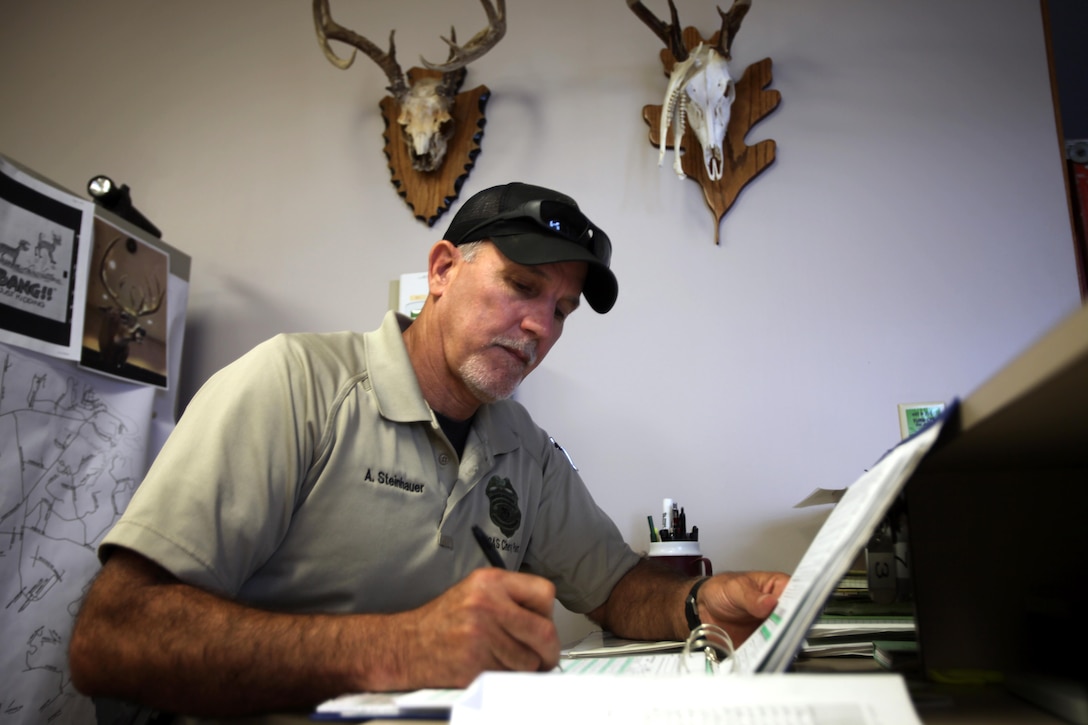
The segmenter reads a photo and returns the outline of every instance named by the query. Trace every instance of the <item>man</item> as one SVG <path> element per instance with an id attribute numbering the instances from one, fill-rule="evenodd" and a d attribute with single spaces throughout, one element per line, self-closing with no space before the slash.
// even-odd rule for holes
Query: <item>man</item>
<path id="1" fill-rule="evenodd" d="M 773 610 L 787 577 L 763 571 L 688 579 L 636 556 L 591 497 L 564 453 L 519 404 L 505 400 L 550 351 L 583 296 L 596 312 L 607 313 L 618 297 L 608 236 L 585 217 L 572 198 L 547 189 L 518 183 L 486 189 L 467 201 L 428 257 L 429 297 L 414 323 L 390 312 L 379 330 L 369 333 L 278 335 L 212 377 L 193 400 L 125 513 L 99 549 L 104 564 L 78 618 L 69 655 L 73 681 L 86 694 L 122 698 L 169 712 L 208 716 L 299 710 L 344 692 L 466 686 L 483 670 L 550 670 L 557 664 L 560 645 L 551 615 L 554 598 L 623 637 L 681 639 L 698 620 L 725 625 L 738 644 Z M 507 568 L 489 567 L 470 530 L 475 523 L 484 529 Z M 596 539 L 567 534 L 596 531 Z"/>

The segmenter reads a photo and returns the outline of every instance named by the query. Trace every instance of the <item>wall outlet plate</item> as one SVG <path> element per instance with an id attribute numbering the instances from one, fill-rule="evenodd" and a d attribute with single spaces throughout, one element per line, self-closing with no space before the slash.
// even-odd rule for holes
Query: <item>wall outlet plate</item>
<path id="1" fill-rule="evenodd" d="M 940 415 L 946 407 L 946 402 L 921 402 L 919 403 L 902 403 L 898 405 L 898 413 L 901 437 L 905 439 L 922 429 L 927 423 Z"/>

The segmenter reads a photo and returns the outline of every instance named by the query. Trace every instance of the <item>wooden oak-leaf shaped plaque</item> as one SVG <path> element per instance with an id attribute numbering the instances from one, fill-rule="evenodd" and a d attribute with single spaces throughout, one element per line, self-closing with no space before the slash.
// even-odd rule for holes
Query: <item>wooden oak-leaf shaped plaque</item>
<path id="1" fill-rule="evenodd" d="M 715 243 L 720 244 L 720 221 L 736 200 L 741 190 L 775 160 L 776 143 L 772 140 L 761 141 L 752 146 L 746 145 L 745 140 L 750 129 L 778 106 L 782 95 L 776 90 L 766 90 L 772 79 L 770 57 L 748 67 L 736 85 L 736 96 L 731 108 L 731 114 L 723 147 L 723 172 L 721 180 L 713 181 L 708 177 L 697 137 L 689 124 L 681 141 L 684 152 L 681 158 L 681 166 L 686 175 L 700 184 L 707 203 L 715 216 Z M 648 105 L 643 108 L 643 117 L 650 128 L 650 139 L 655 147 L 660 148 L 659 127 L 663 106 Z M 700 43 L 717 44 L 718 32 L 705 41 L 693 26 L 683 30 L 683 42 L 690 51 Z M 663 49 L 660 53 L 666 76 L 670 75 L 675 61 L 671 50 Z M 672 148 L 671 125 L 666 137 L 666 148 Z"/>
<path id="2" fill-rule="evenodd" d="M 453 134 L 448 143 L 447 152 L 441 166 L 430 172 L 417 171 L 413 167 L 398 118 L 400 111 L 398 102 L 390 95 L 379 101 L 386 127 L 383 136 L 392 182 L 398 193 L 406 202 L 417 218 L 432 226 L 458 196 L 462 185 L 471 170 L 480 151 L 480 145 L 486 120 L 484 113 L 490 94 L 488 87 L 483 85 L 457 94 L 450 112 L 453 117 Z M 430 76 L 441 77 L 441 72 L 414 67 L 407 72 L 413 85 L 419 78 Z"/>

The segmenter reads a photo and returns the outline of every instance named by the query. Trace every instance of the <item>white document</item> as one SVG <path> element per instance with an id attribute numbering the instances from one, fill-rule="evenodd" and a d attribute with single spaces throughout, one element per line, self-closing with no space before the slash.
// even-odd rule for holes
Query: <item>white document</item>
<path id="1" fill-rule="evenodd" d="M 669 653 L 622 655 L 579 658 L 561 662 L 559 671 L 566 675 L 683 675 L 726 674 L 731 671 L 732 662 L 728 660 L 721 664 L 712 664 L 702 652 L 695 652 L 688 654 L 677 653 Z"/>
<path id="2" fill-rule="evenodd" d="M 0 155 L 0 341 L 54 357 L 70 360 L 80 360 L 95 204 L 42 181 Z"/>
<path id="3" fill-rule="evenodd" d="M 736 675 L 731 677 L 633 676 L 566 677 L 561 674 L 487 673 L 480 676 L 451 708 L 451 725 L 502 725 L 536 723 L 551 725 L 567 722 L 615 723 L 658 725 L 662 723 L 773 723 L 777 725 L 921 725 L 901 676 L 894 674 L 831 675 L 819 674 Z"/>
<path id="4" fill-rule="evenodd" d="M 563 659 L 603 657 L 610 657 L 622 655 L 641 654 L 663 652 L 678 652 L 684 645 L 684 641 L 667 640 L 655 641 L 633 640 L 620 638 L 608 632 L 598 630 L 588 634 L 581 640 L 573 646 L 563 650 L 560 655 Z"/>
<path id="5" fill-rule="evenodd" d="M 837 503 L 845 493 L 845 489 L 829 489 L 817 488 L 812 492 L 806 498 L 794 505 L 794 508 L 801 508 L 819 505 L 832 505 Z"/>

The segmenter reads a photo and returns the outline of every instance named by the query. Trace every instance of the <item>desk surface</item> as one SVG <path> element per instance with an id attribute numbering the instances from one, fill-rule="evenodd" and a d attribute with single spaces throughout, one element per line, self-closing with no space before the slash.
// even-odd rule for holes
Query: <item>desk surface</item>
<path id="1" fill-rule="evenodd" d="M 908 677 L 908 684 L 917 715 L 927 725 L 1070 725 L 1065 721 L 1014 695 L 999 685 L 948 685 L 923 682 L 912 682 Z M 843 658 L 819 658 L 796 661 L 795 670 L 805 672 L 886 672 L 874 659 L 847 657 Z"/>
<path id="2" fill-rule="evenodd" d="M 911 693 L 915 708 L 921 720 L 928 725 L 1068 725 L 1068 723 L 998 687 L 952 687 L 940 686 L 928 691 Z"/>

